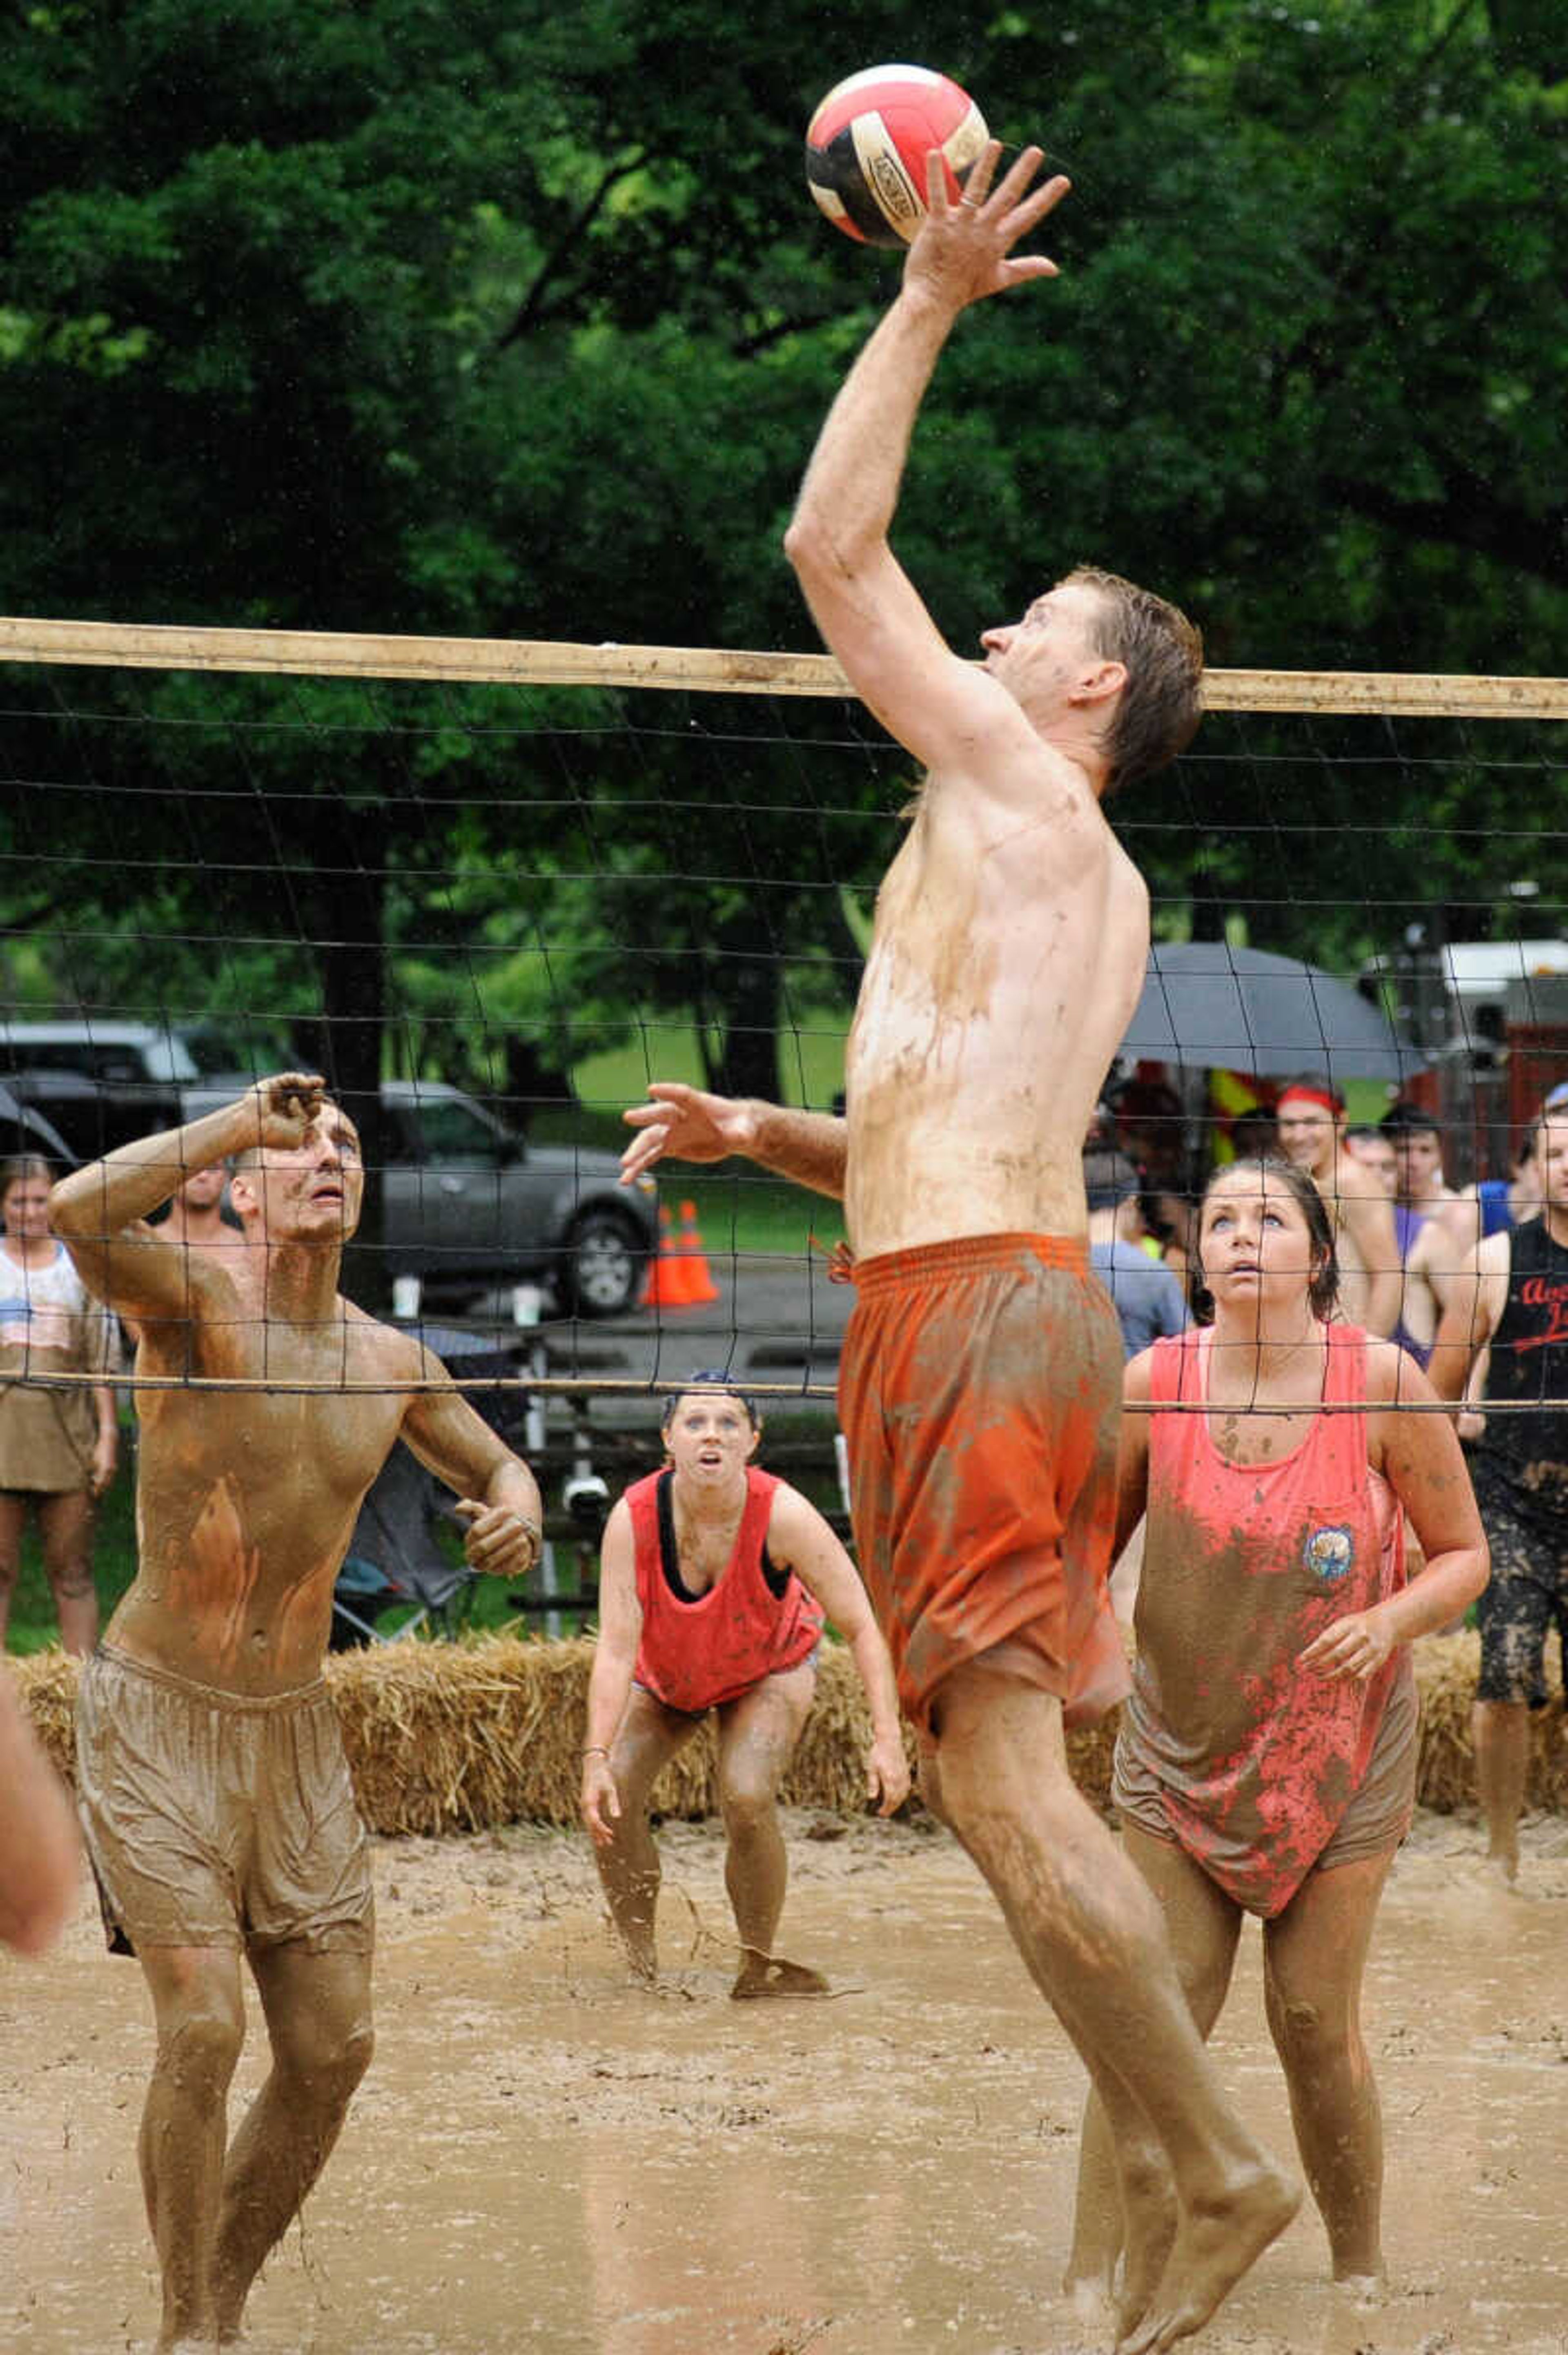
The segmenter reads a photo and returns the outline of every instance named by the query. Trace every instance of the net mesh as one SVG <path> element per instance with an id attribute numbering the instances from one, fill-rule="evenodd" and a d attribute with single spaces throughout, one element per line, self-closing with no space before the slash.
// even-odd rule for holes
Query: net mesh
<path id="1" fill-rule="evenodd" d="M 763 1394 L 827 1395 L 851 1295 L 829 1277 L 840 1216 L 746 1165 L 660 1170 L 661 1196 L 615 1184 L 623 1109 L 664 1078 L 833 1111 L 874 898 L 917 779 L 825 661 L 685 650 L 462 645 L 5 624 L 5 828 L 0 856 L 0 1081 L 80 1159 L 165 1125 L 277 1068 L 320 1070 L 364 1130 L 370 1182 L 363 1237 L 345 1263 L 348 1294 L 468 1338 L 540 1320 L 519 1384 L 609 1395 L 667 1389 L 699 1362 L 721 1366 Z M 1415 1093 L 1442 1122 L 1449 1182 L 1505 1176 L 1521 1122 L 1568 1065 L 1562 682 L 1334 679 L 1217 673 L 1194 749 L 1111 815 L 1150 885 L 1156 948 L 1148 988 L 1108 1085 L 1104 1140 L 1136 1162 L 1146 1219 L 1177 1260 L 1202 1173 L 1255 1140 L 1284 1078 L 1319 1074 L 1370 1126 L 1394 1093 Z"/>

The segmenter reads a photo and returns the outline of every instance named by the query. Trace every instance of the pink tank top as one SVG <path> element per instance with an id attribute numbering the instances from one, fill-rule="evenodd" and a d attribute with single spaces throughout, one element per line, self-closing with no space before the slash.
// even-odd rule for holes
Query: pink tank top
<path id="1" fill-rule="evenodd" d="M 763 1568 L 764 1544 L 779 1478 L 749 1465 L 747 1499 L 728 1564 L 709 1592 L 690 1599 L 675 1593 L 667 1575 L 660 1512 L 660 1496 L 673 1474 L 661 1470 L 633 1485 L 625 1493 L 634 1530 L 635 1579 L 644 1620 L 635 1674 L 636 1681 L 669 1707 L 694 1715 L 738 1697 L 770 1676 L 799 1665 L 811 1656 L 822 1634 L 823 1611 L 793 1572 L 786 1575 L 781 1595 L 771 1588 Z M 673 1526 L 668 1529 L 668 1555 L 674 1562 Z"/>
<path id="2" fill-rule="evenodd" d="M 1275 1463 L 1232 1465 L 1214 1446 L 1208 1415 L 1189 1411 L 1150 1416 L 1147 1541 L 1136 1615 L 1138 1652 L 1116 1753 L 1117 1797 L 1136 1822 L 1154 1797 L 1173 1836 L 1236 1902 L 1267 1917 L 1281 1912 L 1332 1836 L 1365 1774 L 1395 1679 L 1413 1674 L 1405 1646 L 1370 1682 L 1331 1681 L 1296 1666 L 1300 1653 L 1331 1621 L 1381 1601 L 1404 1585 L 1403 1517 L 1390 1487 L 1369 1465 L 1364 1413 L 1317 1414 L 1300 1443 Z M 1155 1344 L 1150 1372 L 1153 1404 L 1207 1398 L 1213 1335 L 1206 1329 Z M 1366 1335 L 1354 1327 L 1328 1326 L 1324 1403 L 1345 1404 L 1365 1397 Z"/>

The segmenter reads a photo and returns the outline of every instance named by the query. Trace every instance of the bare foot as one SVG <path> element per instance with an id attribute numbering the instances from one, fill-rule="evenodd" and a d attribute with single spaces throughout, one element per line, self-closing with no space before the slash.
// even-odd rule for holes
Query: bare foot
<path id="1" fill-rule="evenodd" d="M 1118 2176 L 1125 2228 L 1121 2264 L 1114 2296 L 1115 2327 L 1119 2344 L 1148 2311 L 1162 2279 L 1178 2231 L 1178 2207 L 1174 2180 L 1160 2146 L 1150 2141 L 1135 2145 L 1125 2141 L 1118 2154 Z"/>
<path id="2" fill-rule="evenodd" d="M 1260 2254 L 1289 2223 L 1301 2201 L 1300 2185 L 1265 2161 L 1235 2184 L 1228 2199 L 1182 2214 L 1172 2248 L 1151 2306 L 1142 2323 L 1117 2341 L 1115 2355 L 1157 2355 L 1200 2328 Z"/>
<path id="3" fill-rule="evenodd" d="M 1360 2355 L 1373 2342 L 1368 2338 L 1369 2318 L 1386 2301 L 1387 2283 L 1381 2275 L 1345 2276 L 1334 2281 L 1325 2313 L 1323 2333 L 1315 2355 Z"/>
<path id="4" fill-rule="evenodd" d="M 827 1979 L 816 1971 L 781 1958 L 766 1956 L 749 1949 L 744 1950 L 741 1970 L 731 1991 L 732 1999 L 749 1999 L 779 1997 L 805 1997 L 825 1995 L 829 1991 Z"/>
<path id="5" fill-rule="evenodd" d="M 1119 2325 L 1113 2278 L 1104 2275 L 1083 2275 L 1064 2279 L 1063 2295 L 1069 2304 L 1074 2323 L 1084 2337 L 1099 2338 Z"/>
<path id="6" fill-rule="evenodd" d="M 1331 2296 L 1336 2300 L 1348 2305 L 1352 2304 L 1363 2309 L 1381 2305 L 1387 2298 L 1387 2275 L 1381 2268 L 1375 2272 L 1336 2275 L 1331 2286 Z"/>

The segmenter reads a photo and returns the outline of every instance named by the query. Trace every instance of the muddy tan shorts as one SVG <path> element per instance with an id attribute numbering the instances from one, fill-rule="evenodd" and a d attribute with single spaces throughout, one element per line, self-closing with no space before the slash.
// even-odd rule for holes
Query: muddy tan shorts
<path id="1" fill-rule="evenodd" d="M 295 1942 L 311 1950 L 369 1951 L 373 1938 L 373 1897 L 368 1841 L 357 1807 L 336 1712 L 323 1681 L 276 1696 L 255 1699 L 200 1686 L 104 1646 L 91 1658 L 80 1678 L 76 1711 L 78 1787 L 82 1821 L 112 1947 L 203 1946 L 261 1949 Z"/>

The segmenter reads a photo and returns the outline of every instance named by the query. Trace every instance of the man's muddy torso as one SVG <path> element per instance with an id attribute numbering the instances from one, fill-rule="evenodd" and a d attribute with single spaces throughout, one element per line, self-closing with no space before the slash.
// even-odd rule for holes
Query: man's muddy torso
<path id="1" fill-rule="evenodd" d="M 1041 746 L 1038 815 L 978 799 L 969 781 L 928 781 L 908 837 L 886 875 L 848 1049 L 847 1215 L 852 1246 L 863 1257 L 971 1234 L 1008 1231 L 1081 1233 L 1087 1226 L 1081 1167 L 1083 1137 L 1142 985 L 1148 943 L 1147 894 L 1076 770 Z"/>
<path id="2" fill-rule="evenodd" d="M 362 1500 L 395 1442 L 407 1401 L 405 1385 L 421 1372 L 414 1345 L 340 1300 L 329 1322 L 307 1327 L 261 1316 L 258 1254 L 234 1269 L 232 1319 L 161 1329 L 144 1339 L 138 1370 L 264 1380 L 277 1388 L 256 1391 L 145 1391 L 139 1394 L 138 1576 L 112 1619 L 106 1639 L 133 1657 L 226 1690 L 264 1695 L 300 1687 L 318 1675 L 329 1634 L 333 1586 Z M 380 1393 L 346 1395 L 344 1383 L 387 1382 Z"/>

